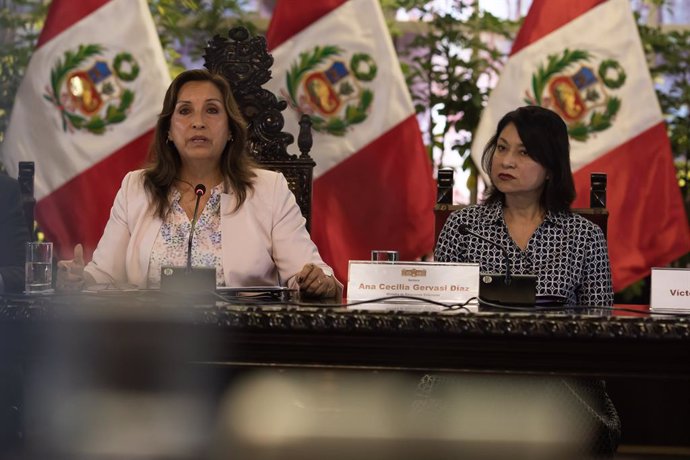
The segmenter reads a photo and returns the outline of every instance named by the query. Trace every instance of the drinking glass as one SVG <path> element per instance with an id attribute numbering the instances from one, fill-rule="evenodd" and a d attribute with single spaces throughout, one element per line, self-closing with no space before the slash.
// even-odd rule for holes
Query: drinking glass
<path id="1" fill-rule="evenodd" d="M 371 260 L 379 262 L 395 262 L 399 260 L 399 255 L 398 251 L 388 250 L 371 250 Z"/>
<path id="2" fill-rule="evenodd" d="M 53 242 L 26 242 L 26 249 L 25 276 L 25 291 L 27 294 L 52 292 L 52 268 L 53 246 Z"/>

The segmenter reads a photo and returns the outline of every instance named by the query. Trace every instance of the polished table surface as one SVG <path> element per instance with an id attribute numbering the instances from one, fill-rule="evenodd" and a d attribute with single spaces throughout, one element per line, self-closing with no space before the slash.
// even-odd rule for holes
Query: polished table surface
<path id="1" fill-rule="evenodd" d="M 123 337 L 141 330 L 151 340 L 198 340 L 205 344 L 186 354 L 184 359 L 229 366 L 262 366 L 476 372 L 614 377 L 642 377 L 690 379 L 690 317 L 651 315 L 638 307 L 638 314 L 606 309 L 516 312 L 505 313 L 489 312 L 403 311 L 363 311 L 324 304 L 299 306 L 260 299 L 248 301 L 172 296 L 153 291 L 60 295 L 40 297 L 3 297 L 0 302 L 0 340 L 3 346 L 2 357 L 32 355 L 50 347 L 56 331 L 67 330 L 70 338 L 83 341 L 80 346 L 89 347 L 111 333 Z"/>

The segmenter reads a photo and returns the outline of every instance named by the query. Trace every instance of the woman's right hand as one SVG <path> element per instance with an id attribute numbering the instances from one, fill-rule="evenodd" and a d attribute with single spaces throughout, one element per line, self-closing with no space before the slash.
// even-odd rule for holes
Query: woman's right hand
<path id="1" fill-rule="evenodd" d="M 59 291 L 74 291 L 81 290 L 84 286 L 85 281 L 83 249 L 82 244 L 77 244 L 74 249 L 74 258 L 70 260 L 60 260 L 57 265 L 58 269 L 57 272 L 56 289 Z"/>

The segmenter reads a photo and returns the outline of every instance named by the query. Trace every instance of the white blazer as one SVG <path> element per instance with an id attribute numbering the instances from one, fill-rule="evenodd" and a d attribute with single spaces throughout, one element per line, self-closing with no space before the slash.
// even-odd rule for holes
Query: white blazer
<path id="1" fill-rule="evenodd" d="M 222 261 L 226 286 L 235 287 L 280 285 L 295 288 L 297 283 L 295 277 L 307 263 L 312 263 L 322 268 L 327 275 L 333 275 L 332 269 L 323 262 L 305 227 L 305 220 L 282 174 L 256 168 L 253 192 L 249 191 L 246 199 L 239 209 L 233 212 L 236 203 L 234 192 L 221 194 L 221 231 Z M 128 173 L 125 177 L 115 199 L 107 225 L 90 262 L 84 269 L 99 283 L 130 284 L 146 289 L 150 256 L 154 242 L 161 229 L 162 221 L 150 207 L 150 200 L 144 188 L 143 169 Z"/>

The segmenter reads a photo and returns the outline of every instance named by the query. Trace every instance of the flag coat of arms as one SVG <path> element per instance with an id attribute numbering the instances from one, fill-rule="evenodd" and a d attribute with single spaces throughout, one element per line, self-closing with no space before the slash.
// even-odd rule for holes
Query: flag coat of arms
<path id="1" fill-rule="evenodd" d="M 652 267 L 665 265 L 690 251 L 690 231 L 679 189 L 665 125 L 628 0 L 561 2 L 535 0 L 513 45 L 511 55 L 490 98 L 474 137 L 472 156 L 478 164 L 484 147 L 504 114 L 522 105 L 540 105 L 556 111 L 568 125 L 573 169 L 577 192 L 574 208 L 589 208 L 590 173 L 597 172 L 607 173 L 608 241 L 614 288 L 619 290 L 649 274 Z"/>
<path id="2" fill-rule="evenodd" d="M 86 1 L 54 0 L 16 98 L 2 150 L 3 163 L 11 175 L 16 175 L 19 161 L 35 161 L 36 219 L 49 240 L 56 242 L 61 258 L 71 258 L 74 244 L 82 242 L 89 253 L 95 248 L 107 220 L 113 199 L 126 172 L 141 166 L 146 157 L 149 140 L 170 79 L 158 36 L 145 0 L 90 0 Z"/>
<path id="3" fill-rule="evenodd" d="M 433 210 L 435 190 L 430 161 L 425 149 L 414 110 L 378 0 L 329 0 L 318 2 L 307 0 L 279 0 L 276 6 L 267 35 L 274 61 L 269 89 L 289 103 L 285 113 L 287 132 L 297 133 L 299 116 L 304 113 L 311 115 L 314 132 L 314 147 L 311 153 L 315 160 L 312 236 L 325 260 L 332 265 L 341 281 L 346 279 L 348 260 L 369 259 L 371 250 L 380 249 L 398 250 L 403 261 L 431 252 L 433 245 Z"/>

